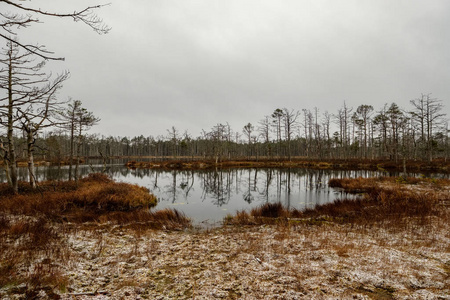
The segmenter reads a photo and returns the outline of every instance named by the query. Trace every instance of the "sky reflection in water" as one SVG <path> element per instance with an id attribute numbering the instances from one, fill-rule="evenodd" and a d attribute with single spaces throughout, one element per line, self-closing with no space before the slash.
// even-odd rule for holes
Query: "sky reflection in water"
<path id="1" fill-rule="evenodd" d="M 195 225 L 204 222 L 210 224 L 222 221 L 227 214 L 233 214 L 239 210 L 247 210 L 268 202 L 280 202 L 288 208 L 304 209 L 331 202 L 343 196 L 339 190 L 329 188 L 327 184 L 330 178 L 378 176 L 380 173 L 369 171 L 347 171 L 300 169 L 241 169 L 186 171 L 170 171 L 138 169 L 133 171 L 120 164 L 108 166 L 108 173 L 116 180 L 136 184 L 147 187 L 160 200 L 156 209 L 169 208 L 175 208 L 194 220 Z M 67 179 L 67 167 L 37 167 L 37 180 L 41 180 L 62 178 Z M 81 166 L 80 170 L 83 175 L 93 171 L 102 171 L 103 166 L 99 165 L 92 166 Z M 20 168 L 19 173 L 22 180 L 26 180 L 27 172 L 25 168 Z M 0 176 L 0 181 L 5 181 L 3 172 Z"/>

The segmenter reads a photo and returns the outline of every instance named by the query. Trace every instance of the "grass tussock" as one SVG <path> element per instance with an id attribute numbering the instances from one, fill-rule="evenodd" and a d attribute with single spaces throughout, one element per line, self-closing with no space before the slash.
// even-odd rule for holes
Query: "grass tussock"
<path id="1" fill-rule="evenodd" d="M 59 182 L 61 183 L 47 182 L 41 183 L 39 189 L 28 191 L 25 183 L 21 183 L 20 193 L 16 195 L 7 192 L 0 197 L 0 211 L 8 214 L 32 216 L 41 215 L 53 220 L 77 222 L 100 221 L 101 216 L 109 214 L 116 211 L 129 212 L 144 209 L 148 209 L 156 205 L 157 201 L 155 196 L 151 194 L 148 189 L 135 185 L 114 182 L 103 174 L 93 174 L 81 180 L 77 184 L 73 182 Z M 0 188 L 7 191 L 6 184 L 2 184 Z"/>
<path id="2" fill-rule="evenodd" d="M 82 228 L 91 228 L 95 231 L 98 224 L 127 226 L 141 230 L 153 228 L 157 229 L 178 230 L 190 226 L 190 220 L 180 212 L 173 210 L 150 211 L 156 205 L 157 199 L 145 188 L 129 184 L 115 182 L 103 174 L 92 174 L 76 182 L 42 182 L 36 190 L 30 189 L 26 183 L 20 183 L 20 193 L 15 195 L 6 184 L 0 184 L 0 288 L 4 286 L 26 284 L 26 294 L 33 299 L 35 290 L 51 287 L 47 294 L 51 295 L 52 289 L 64 290 L 68 283 L 68 279 L 62 274 L 60 267 L 70 260 L 69 242 L 67 240 L 67 234 L 71 229 L 76 231 Z M 21 294 L 25 291 L 16 291 Z"/>
<path id="3" fill-rule="evenodd" d="M 255 216 L 267 218 L 276 218 L 287 217 L 287 212 L 280 202 L 276 202 L 278 203 L 267 203 L 257 208 L 252 209 L 251 214 L 253 216 Z"/>
<path id="4" fill-rule="evenodd" d="M 228 215 L 223 222 L 229 225 L 244 225 L 269 224 L 286 222 L 291 224 L 300 223 L 315 224 L 319 225 L 331 222 L 345 224 L 354 224 L 366 226 L 372 226 L 379 225 L 394 229 L 404 229 L 410 226 L 429 224 L 433 218 L 438 218 L 444 221 L 449 221 L 449 213 L 447 208 L 450 203 L 450 194 L 449 190 L 450 180 L 445 179 L 405 178 L 378 178 L 334 179 L 330 180 L 330 186 L 342 188 L 349 193 L 363 193 L 361 197 L 354 199 L 340 199 L 332 203 L 322 205 L 302 211 L 296 210 L 288 210 L 279 203 L 267 203 L 248 212 L 239 210 L 234 216 Z"/>
<path id="5" fill-rule="evenodd" d="M 274 203 L 270 203 L 268 202 L 258 207 L 254 208 L 249 212 L 243 210 L 237 212 L 234 216 L 228 215 L 224 220 L 224 225 L 246 225 L 269 224 L 274 224 L 286 221 L 288 217 L 290 217 L 293 212 L 286 209 L 280 202 Z"/>

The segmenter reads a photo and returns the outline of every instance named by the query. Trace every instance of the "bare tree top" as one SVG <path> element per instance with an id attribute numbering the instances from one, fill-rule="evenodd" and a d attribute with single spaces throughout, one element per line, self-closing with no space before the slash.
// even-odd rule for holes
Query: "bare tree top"
<path id="1" fill-rule="evenodd" d="M 49 11 L 40 8 L 36 8 L 18 2 L 24 2 L 19 0 L 0 0 L 0 4 L 6 5 L 7 9 L 2 8 L 0 15 L 0 37 L 6 40 L 14 43 L 32 53 L 44 59 L 57 60 L 64 60 L 64 58 L 53 56 L 53 52 L 47 50 L 42 47 L 19 42 L 16 37 L 18 29 L 27 27 L 34 23 L 41 23 L 39 18 L 43 16 L 72 19 L 76 22 L 82 22 L 94 30 L 98 34 L 107 34 L 111 28 L 105 24 L 102 19 L 97 16 L 93 11 L 109 4 L 106 4 L 91 6 L 69 13 Z"/>

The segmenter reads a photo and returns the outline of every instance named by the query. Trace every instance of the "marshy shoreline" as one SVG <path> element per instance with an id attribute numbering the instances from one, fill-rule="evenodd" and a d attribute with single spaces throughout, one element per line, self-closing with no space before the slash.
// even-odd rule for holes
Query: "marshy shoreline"
<path id="1" fill-rule="evenodd" d="M 241 211 L 227 217 L 223 226 L 207 230 L 194 229 L 186 217 L 174 210 L 153 211 L 154 201 L 141 187 L 111 181 L 106 176 L 98 174 L 82 180 L 76 187 L 73 183 L 53 183 L 41 184 L 41 190 L 33 192 L 23 186 L 21 195 L 13 196 L 3 189 L 0 197 L 1 261 L 0 294 L 3 299 L 281 299 L 444 299 L 450 298 L 450 181 L 446 179 L 395 177 L 360 178 L 333 180 L 329 184 L 343 189 L 365 194 L 360 200 L 343 200 L 304 211 L 287 210 L 280 205 L 270 204 L 248 211 Z"/>
<path id="2" fill-rule="evenodd" d="M 385 159 L 308 159 L 300 157 L 295 157 L 290 160 L 282 158 L 271 158 L 263 157 L 250 159 L 246 158 L 229 160 L 220 160 L 193 158 L 186 157 L 177 159 L 172 159 L 162 160 L 149 157 L 145 161 L 141 158 L 138 157 L 134 158 L 130 158 L 125 165 L 129 168 L 136 169 L 174 169 L 191 170 L 237 168 L 298 168 L 321 169 L 346 170 L 367 170 L 389 172 L 395 171 L 402 172 L 428 173 L 432 172 L 443 173 L 450 173 L 450 161 L 443 159 L 437 159 L 431 162 L 423 160 L 400 160 L 396 161 Z"/>

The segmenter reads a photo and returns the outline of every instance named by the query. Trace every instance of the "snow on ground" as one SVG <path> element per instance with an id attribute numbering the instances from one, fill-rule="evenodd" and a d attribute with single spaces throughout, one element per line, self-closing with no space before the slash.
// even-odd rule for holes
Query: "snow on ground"
<path id="1" fill-rule="evenodd" d="M 424 231 L 420 228 L 407 234 L 379 228 L 351 228 L 347 225 L 297 226 L 271 226 L 219 228 L 208 232 L 175 232 L 153 231 L 139 232 L 117 228 L 71 234 L 69 238 L 71 253 L 70 263 L 61 267 L 68 278 L 67 290 L 61 299 L 272 299 L 450 299 L 450 249 L 449 224 L 437 224 Z M 45 299 L 45 292 L 41 291 L 40 296 Z"/>
<path id="2" fill-rule="evenodd" d="M 450 299 L 450 224 L 435 217 L 424 226 L 413 222 L 406 229 L 387 224 L 365 225 L 338 224 L 325 222 L 321 225 L 310 225 L 303 223 L 292 225 L 233 226 L 201 231 L 192 230 L 178 231 L 136 230 L 118 226 L 95 226 L 69 231 L 67 237 L 68 250 L 63 261 L 55 260 L 47 263 L 57 264 L 65 283 L 58 293 L 62 299 L 271 299 Z M 13 292 L 11 287 L 3 287 L 0 291 L 1 299 L 26 299 L 18 287 L 14 287 L 18 292 Z M 41 289 L 36 297 L 42 299 L 55 299 L 48 290 Z"/>

